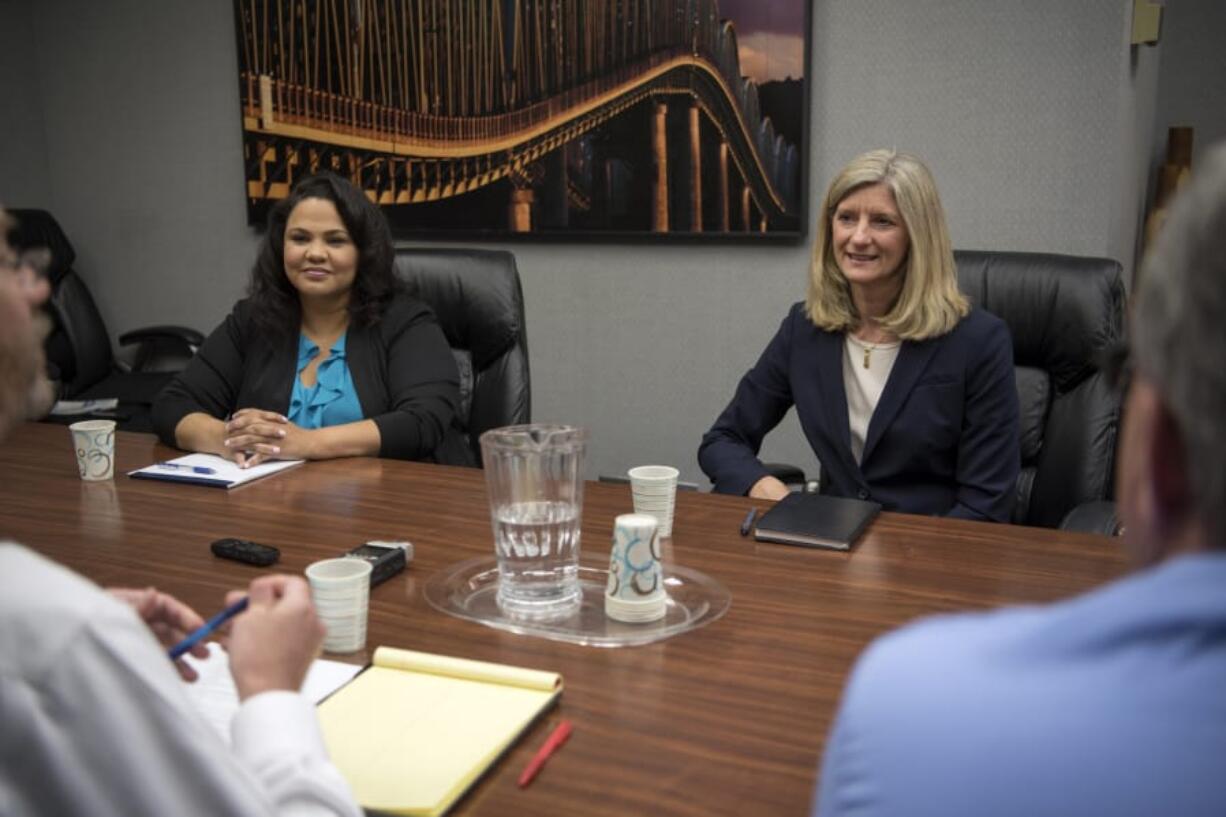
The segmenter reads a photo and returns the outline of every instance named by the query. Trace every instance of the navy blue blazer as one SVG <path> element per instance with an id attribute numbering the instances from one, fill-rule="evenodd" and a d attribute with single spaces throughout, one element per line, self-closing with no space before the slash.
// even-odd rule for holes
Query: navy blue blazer
<path id="1" fill-rule="evenodd" d="M 762 440 L 794 404 L 802 429 L 822 467 L 822 492 L 877 501 L 887 510 L 1005 522 L 1010 518 L 1020 466 L 1019 413 L 1010 334 L 1002 320 L 976 307 L 947 335 L 923 341 L 904 341 L 869 425 L 861 463 L 857 465 L 852 453 L 842 366 L 845 334 L 821 330 L 810 321 L 802 303 L 795 304 L 755 366 L 740 381 L 734 398 L 703 438 L 697 457 L 719 493 L 745 494 L 767 472 L 757 457 Z"/>

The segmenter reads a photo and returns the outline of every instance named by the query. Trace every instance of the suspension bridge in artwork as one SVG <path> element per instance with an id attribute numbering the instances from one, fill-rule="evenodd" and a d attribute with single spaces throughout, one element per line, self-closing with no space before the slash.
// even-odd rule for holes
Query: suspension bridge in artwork
<path id="1" fill-rule="evenodd" d="M 545 196 L 562 199 L 567 207 L 583 211 L 600 185 L 601 157 L 586 138 L 613 123 L 640 138 L 650 161 L 651 231 L 765 231 L 796 223 L 800 156 L 760 111 L 756 83 L 741 75 L 735 25 L 720 18 L 717 0 L 236 0 L 248 198 L 255 202 L 284 198 L 296 177 L 327 168 L 347 176 L 380 205 L 412 205 L 461 197 L 496 184 L 507 193 L 506 224 L 514 231 L 531 231 Z M 589 174 L 575 173 L 577 157 Z"/>

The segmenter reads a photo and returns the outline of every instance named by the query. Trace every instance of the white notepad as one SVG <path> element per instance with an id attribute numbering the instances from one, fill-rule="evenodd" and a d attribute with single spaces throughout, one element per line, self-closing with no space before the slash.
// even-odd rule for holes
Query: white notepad
<path id="1" fill-rule="evenodd" d="M 98 399 L 74 401 L 70 400 L 57 400 L 49 413 L 54 416 L 73 416 L 101 412 L 115 411 L 118 407 L 119 402 L 117 398 Z"/>
<path id="2" fill-rule="evenodd" d="M 303 464 L 303 460 L 293 459 L 269 461 L 247 468 L 241 468 L 235 463 L 217 455 L 196 453 L 154 464 L 129 472 L 128 476 L 139 479 L 149 479 L 196 484 L 229 489 L 288 469 Z"/>
<path id="3" fill-rule="evenodd" d="M 230 743 L 230 724 L 239 707 L 238 693 L 229 670 L 228 655 L 216 642 L 209 642 L 210 655 L 208 659 L 197 659 L 189 653 L 182 658 L 200 674 L 195 682 L 184 682 L 189 698 L 207 723 L 219 734 L 225 743 Z M 363 668 L 359 665 L 318 659 L 311 664 L 300 691 L 310 701 L 318 703 L 348 682 Z"/>

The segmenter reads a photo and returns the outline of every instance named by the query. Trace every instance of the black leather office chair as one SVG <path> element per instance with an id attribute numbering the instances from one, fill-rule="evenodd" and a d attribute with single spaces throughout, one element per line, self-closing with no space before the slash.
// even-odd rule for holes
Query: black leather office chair
<path id="1" fill-rule="evenodd" d="M 1019 475 L 1013 521 L 1019 524 L 1070 528 L 1110 534 L 1117 528 L 1112 502 L 1115 457 L 1120 415 L 1120 397 L 1097 367 L 1104 351 L 1123 337 L 1125 293 L 1120 263 L 1109 259 L 1050 254 L 971 251 L 955 252 L 960 286 L 973 302 L 1005 320 L 1012 335 L 1021 417 L 1022 470 Z"/>
<path id="2" fill-rule="evenodd" d="M 52 292 L 45 307 L 53 326 L 45 344 L 49 374 L 58 384 L 58 396 L 63 399 L 80 400 L 116 398 L 120 404 L 113 414 L 122 430 L 152 431 L 148 413 L 154 397 L 203 343 L 203 336 L 197 330 L 175 326 L 157 326 L 126 332 L 118 338 L 122 346 L 138 344 L 132 364 L 123 364 L 114 358 L 107 328 L 87 287 L 73 267 L 75 252 L 54 216 L 44 210 L 20 209 L 8 211 L 16 222 L 8 235 L 9 244 L 20 252 L 44 247 L 48 253 L 47 274 Z M 47 418 L 71 422 L 79 417 Z"/>
<path id="3" fill-rule="evenodd" d="M 1106 349 L 1123 337 L 1125 294 L 1120 264 L 1110 259 L 1050 254 L 1010 252 L 955 251 L 960 286 L 972 302 L 1003 319 L 1011 331 L 1020 410 L 1022 468 L 1017 481 L 1017 496 L 1012 523 L 1114 535 L 1118 527 L 1112 498 L 1115 453 L 1120 414 L 1120 395 L 1108 384 L 1097 365 Z M 796 489 L 806 482 L 804 472 L 789 464 L 766 464 L 771 473 Z"/>
<path id="4" fill-rule="evenodd" d="M 432 307 L 454 352 L 461 374 L 462 424 L 476 463 L 481 463 L 479 435 L 490 428 L 531 422 L 531 387 L 522 290 L 514 256 L 506 251 L 413 248 L 396 250 L 396 270 L 415 296 Z"/>

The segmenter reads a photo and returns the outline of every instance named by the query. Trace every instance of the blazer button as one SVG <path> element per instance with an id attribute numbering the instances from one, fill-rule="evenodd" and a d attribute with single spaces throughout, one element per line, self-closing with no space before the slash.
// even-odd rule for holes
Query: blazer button
<path id="1" fill-rule="evenodd" d="M 858 493 L 859 499 L 864 500 L 869 499 L 869 491 L 862 489 Z"/>

